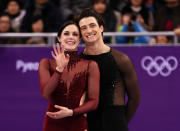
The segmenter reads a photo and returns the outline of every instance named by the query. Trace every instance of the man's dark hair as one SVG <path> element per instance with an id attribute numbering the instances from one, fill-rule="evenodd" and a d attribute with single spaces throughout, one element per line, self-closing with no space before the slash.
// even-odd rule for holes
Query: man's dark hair
<path id="1" fill-rule="evenodd" d="M 104 21 L 101 15 L 96 12 L 91 8 L 86 8 L 83 10 L 82 11 L 80 14 L 77 18 L 77 22 L 79 25 L 79 21 L 84 18 L 87 17 L 91 17 L 91 16 L 95 18 L 96 19 L 99 26 L 101 26 L 101 24 L 104 28 L 105 24 Z"/>

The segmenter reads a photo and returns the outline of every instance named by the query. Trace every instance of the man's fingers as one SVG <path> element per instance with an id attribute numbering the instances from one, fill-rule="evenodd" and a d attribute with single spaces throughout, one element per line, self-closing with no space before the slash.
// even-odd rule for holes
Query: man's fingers
<path id="1" fill-rule="evenodd" d="M 67 108 L 62 106 L 56 105 L 54 107 L 61 110 L 67 109 Z"/>
<path id="2" fill-rule="evenodd" d="M 47 115 L 52 118 L 54 119 L 58 119 L 58 113 L 56 112 L 46 112 L 46 116 Z"/>
<path id="3" fill-rule="evenodd" d="M 47 115 L 52 116 L 56 115 L 56 113 L 54 112 L 46 112 Z"/>
<path id="4" fill-rule="evenodd" d="M 46 114 L 51 115 L 58 115 L 60 111 L 52 112 L 47 111 Z"/>

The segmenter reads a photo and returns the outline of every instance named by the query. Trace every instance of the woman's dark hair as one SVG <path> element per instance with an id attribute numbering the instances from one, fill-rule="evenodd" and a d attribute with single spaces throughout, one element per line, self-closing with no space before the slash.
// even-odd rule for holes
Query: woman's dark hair
<path id="1" fill-rule="evenodd" d="M 79 21 L 84 18 L 87 17 L 92 17 L 90 16 L 94 17 L 97 21 L 98 25 L 101 26 L 101 24 L 104 28 L 105 24 L 104 21 L 101 15 L 96 12 L 91 8 L 85 8 L 80 14 L 77 18 L 77 22 L 79 25 Z"/>
<path id="2" fill-rule="evenodd" d="M 81 38 L 81 36 L 80 29 L 76 22 L 72 21 L 68 21 L 66 22 L 62 25 L 58 31 L 57 36 L 58 37 L 60 37 L 65 27 L 69 26 L 70 25 L 76 25 L 79 31 L 80 35 Z M 59 41 L 56 37 L 56 43 L 59 43 Z"/>
<path id="3" fill-rule="evenodd" d="M 62 32 L 66 26 L 67 27 L 69 25 L 76 25 L 80 33 L 80 31 L 79 27 L 76 22 L 72 21 L 68 21 L 66 22 L 62 25 L 58 31 L 57 37 L 60 37 L 62 33 Z"/>

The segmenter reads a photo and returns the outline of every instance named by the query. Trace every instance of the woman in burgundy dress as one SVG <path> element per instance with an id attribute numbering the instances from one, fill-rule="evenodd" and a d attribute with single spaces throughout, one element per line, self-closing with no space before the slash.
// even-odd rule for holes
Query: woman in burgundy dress
<path id="1" fill-rule="evenodd" d="M 52 51 L 52 55 L 54 59 L 45 58 L 40 61 L 39 68 L 39 75 L 40 87 L 41 93 L 43 97 L 49 100 L 47 112 L 44 120 L 43 131 L 83 131 L 87 129 L 87 124 L 86 119 L 83 114 L 96 109 L 98 105 L 99 99 L 99 81 L 100 77 L 99 70 L 97 63 L 91 60 L 86 60 L 78 57 L 78 53 L 77 51 L 78 45 L 80 41 L 80 34 L 78 26 L 72 22 L 66 22 L 61 28 L 58 33 L 58 39 L 61 44 L 61 49 L 58 43 L 57 46 L 53 46 L 54 51 Z M 85 92 L 87 92 L 87 100 L 81 106 L 80 101 L 82 97 Z"/>

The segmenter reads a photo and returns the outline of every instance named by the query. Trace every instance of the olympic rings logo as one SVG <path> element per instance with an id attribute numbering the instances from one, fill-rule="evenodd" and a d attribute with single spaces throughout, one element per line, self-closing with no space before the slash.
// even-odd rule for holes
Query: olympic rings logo
<path id="1" fill-rule="evenodd" d="M 143 69 L 147 71 L 147 73 L 151 76 L 157 76 L 159 74 L 165 77 L 169 76 L 171 73 L 173 71 L 177 68 L 178 64 L 178 62 L 176 58 L 177 57 L 172 56 L 168 56 L 166 59 L 161 56 L 156 56 L 154 59 L 150 56 L 144 56 L 141 61 L 141 65 Z"/>

